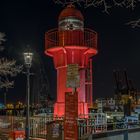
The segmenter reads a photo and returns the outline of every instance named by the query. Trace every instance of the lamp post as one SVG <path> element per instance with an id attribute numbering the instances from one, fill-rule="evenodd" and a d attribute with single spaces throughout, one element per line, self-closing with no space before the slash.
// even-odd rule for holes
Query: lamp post
<path id="1" fill-rule="evenodd" d="M 25 130 L 26 140 L 29 140 L 30 134 L 30 119 L 29 121 L 30 117 L 30 74 L 31 76 L 30 70 L 32 63 L 33 53 L 29 52 L 25 52 L 24 54 L 24 58 L 25 64 L 27 71 L 26 73 L 27 77 L 27 88 L 26 103 L 27 107 L 26 108 L 26 126 Z"/>

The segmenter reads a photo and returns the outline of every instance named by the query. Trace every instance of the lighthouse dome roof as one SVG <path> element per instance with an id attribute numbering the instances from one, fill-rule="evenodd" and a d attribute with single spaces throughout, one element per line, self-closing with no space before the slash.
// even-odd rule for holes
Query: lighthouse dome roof
<path id="1" fill-rule="evenodd" d="M 82 14 L 79 10 L 76 9 L 74 5 L 71 4 L 69 5 L 63 10 L 62 11 L 59 16 L 59 21 L 65 18 L 69 17 L 73 17 L 83 21 L 84 19 L 83 15 Z"/>

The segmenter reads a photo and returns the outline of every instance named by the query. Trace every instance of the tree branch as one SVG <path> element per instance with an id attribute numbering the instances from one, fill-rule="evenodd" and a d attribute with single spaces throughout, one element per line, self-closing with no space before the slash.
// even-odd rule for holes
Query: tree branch
<path id="1" fill-rule="evenodd" d="M 109 0 L 111 1 L 107 0 L 52 0 L 57 4 L 62 4 L 64 6 L 71 3 L 74 4 L 76 3 L 80 5 L 80 7 L 82 3 L 84 3 L 84 7 L 86 8 L 91 6 L 96 7 L 100 7 L 104 9 L 103 11 L 107 13 L 108 15 L 109 13 L 109 9 L 115 6 L 116 7 L 131 8 L 133 11 L 137 4 L 138 5 L 140 1 L 140 0 Z M 132 26 L 133 28 L 138 27 L 140 27 L 140 19 L 137 20 L 128 22 L 127 24 Z"/>
<path id="2" fill-rule="evenodd" d="M 0 77 L 0 88 L 4 88 L 8 89 L 9 88 L 13 88 L 14 84 L 14 81 L 9 81 L 8 78 L 4 79 L 1 79 Z"/>
<path id="3" fill-rule="evenodd" d="M 10 75 L 11 77 L 15 76 L 22 71 L 23 66 L 21 65 L 16 65 L 16 61 L 14 60 L 9 60 L 5 58 L 0 58 L 0 88 L 9 88 L 13 87 L 14 83 L 13 81 L 9 81 L 8 78 Z M 1 45 L 5 40 L 6 42 L 5 35 L 5 34 L 0 32 L 0 50 L 2 50 L 1 47 L 2 47 Z"/>
<path id="4" fill-rule="evenodd" d="M 19 65 L 17 67 L 16 62 L 15 60 L 8 60 L 4 58 L 1 58 L 0 61 L 0 75 L 5 76 L 3 75 L 7 76 L 5 75 L 15 76 L 22 71 L 22 67 L 23 66 Z"/>
<path id="5" fill-rule="evenodd" d="M 3 51 L 4 50 L 4 46 L 1 44 L 6 41 L 5 36 L 6 36 L 5 33 L 1 33 L 0 31 L 0 51 Z"/>
<path id="6" fill-rule="evenodd" d="M 133 28 L 140 27 L 140 19 L 136 20 L 134 20 L 127 23 L 126 24 L 131 26 Z"/>

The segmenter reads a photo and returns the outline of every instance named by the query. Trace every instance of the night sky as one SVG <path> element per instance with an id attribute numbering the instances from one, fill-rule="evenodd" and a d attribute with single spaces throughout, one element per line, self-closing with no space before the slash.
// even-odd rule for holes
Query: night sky
<path id="1" fill-rule="evenodd" d="M 94 30 L 98 33 L 98 48 L 99 52 L 97 56 L 93 57 L 93 70 L 94 74 L 93 87 L 93 98 L 102 97 L 113 96 L 115 83 L 113 77 L 113 69 L 118 69 L 122 70 L 126 68 L 129 78 L 133 80 L 135 88 L 140 89 L 140 28 L 136 28 L 134 29 L 125 24 L 131 20 L 136 19 L 140 17 L 140 3 L 133 11 L 129 9 L 121 8 L 116 8 L 110 9 L 110 14 L 105 13 L 99 8 L 90 7 L 85 9 L 85 8 L 77 6 L 77 7 L 83 14 L 85 18 L 85 26 Z M 10 1 L 6 0 L 2 0 L 0 4 L 0 31 L 6 33 L 7 37 L 7 41 L 5 44 L 5 51 L 0 54 L 9 58 L 15 58 L 18 64 L 23 64 L 23 56 L 22 54 L 28 44 L 30 45 L 32 49 L 35 53 L 34 58 L 32 72 L 36 73 L 36 72 L 39 67 L 38 63 L 41 61 L 41 64 L 44 65 L 46 75 L 48 79 L 50 88 L 50 93 L 52 97 L 55 97 L 56 91 L 56 72 L 53 65 L 52 59 L 44 55 L 44 36 L 45 32 L 49 30 L 57 27 L 57 21 L 60 11 L 64 8 L 60 5 L 54 4 L 53 0 L 14 0 Z M 26 91 L 26 76 L 20 73 L 15 79 L 15 88 L 8 91 L 8 101 L 24 100 Z M 4 90 L 1 90 L 0 101 L 3 101 L 3 94 Z"/>

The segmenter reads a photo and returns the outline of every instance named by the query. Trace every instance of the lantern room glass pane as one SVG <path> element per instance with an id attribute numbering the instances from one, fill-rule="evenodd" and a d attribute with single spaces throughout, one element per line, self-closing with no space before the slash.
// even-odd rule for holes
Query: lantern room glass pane
<path id="1" fill-rule="evenodd" d="M 83 30 L 84 25 L 83 21 L 80 20 L 76 18 L 72 17 L 67 17 L 69 18 L 64 18 L 63 20 L 59 21 L 59 30 Z"/>

